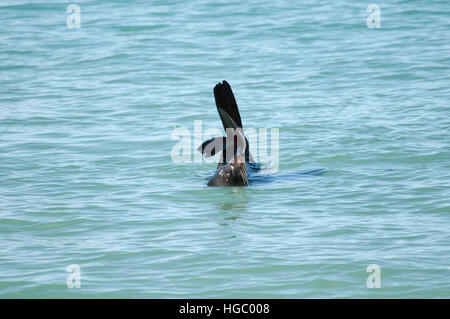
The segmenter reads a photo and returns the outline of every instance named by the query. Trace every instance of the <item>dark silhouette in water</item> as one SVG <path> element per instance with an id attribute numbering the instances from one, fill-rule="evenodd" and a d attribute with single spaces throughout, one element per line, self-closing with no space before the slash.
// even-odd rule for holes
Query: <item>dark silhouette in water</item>
<path id="1" fill-rule="evenodd" d="M 299 172 L 294 172 L 282 174 L 281 175 L 265 174 L 255 175 L 252 179 L 252 185 L 259 185 L 273 182 L 279 180 L 284 180 L 282 181 L 291 180 L 297 180 L 300 178 L 304 178 L 316 176 L 320 176 L 326 172 L 326 170 L 322 168 L 318 169 L 303 170 Z"/>
<path id="2" fill-rule="evenodd" d="M 249 177 L 261 171 L 260 164 L 255 163 L 249 151 L 249 146 L 248 141 L 243 132 L 242 123 L 237 104 L 234 95 L 228 82 L 224 81 L 214 86 L 214 95 L 217 109 L 226 133 L 226 137 L 214 137 L 202 143 L 197 149 L 206 157 L 210 157 L 222 152 L 215 174 L 210 179 L 207 184 L 209 186 L 249 186 Z M 310 170 L 286 175 L 283 176 L 287 179 L 302 176 L 320 175 L 324 173 L 325 169 L 314 169 Z M 264 178 L 265 182 L 274 180 L 272 175 L 261 175 L 259 176 L 254 176 L 254 181 L 260 183 Z"/>
<path id="3" fill-rule="evenodd" d="M 213 156 L 217 153 L 222 152 L 217 168 L 216 172 L 208 182 L 207 186 L 247 186 L 249 183 L 249 173 L 255 172 L 260 170 L 260 166 L 254 162 L 250 154 L 248 142 L 243 133 L 242 123 L 237 104 L 234 95 L 228 82 L 224 81 L 217 84 L 214 88 L 214 95 L 217 109 L 227 136 L 225 137 L 212 138 L 204 142 L 197 149 L 207 157 Z"/>

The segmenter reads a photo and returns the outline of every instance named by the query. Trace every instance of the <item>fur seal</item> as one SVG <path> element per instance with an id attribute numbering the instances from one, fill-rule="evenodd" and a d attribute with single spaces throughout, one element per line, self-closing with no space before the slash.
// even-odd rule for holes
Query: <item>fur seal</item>
<path id="1" fill-rule="evenodd" d="M 214 137 L 202 143 L 197 149 L 206 157 L 210 157 L 222 152 L 216 171 L 207 184 L 209 186 L 249 186 L 249 173 L 255 172 L 260 170 L 260 166 L 254 162 L 249 151 L 249 143 L 243 132 L 242 123 L 236 100 L 230 86 L 226 80 L 218 84 L 214 87 L 214 95 L 217 109 L 226 133 L 226 137 Z"/>

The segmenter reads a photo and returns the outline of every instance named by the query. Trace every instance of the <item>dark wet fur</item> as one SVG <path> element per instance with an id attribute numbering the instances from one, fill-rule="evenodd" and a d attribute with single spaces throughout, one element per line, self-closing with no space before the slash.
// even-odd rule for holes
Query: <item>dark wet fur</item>
<path id="1" fill-rule="evenodd" d="M 249 149 L 248 141 L 241 133 L 239 141 L 245 140 L 245 150 L 241 149 L 242 153 L 237 154 L 236 136 L 212 138 L 202 143 L 198 150 L 206 156 L 213 156 L 222 151 L 223 160 L 218 163 L 217 170 L 207 183 L 208 186 L 247 186 L 250 181 L 258 183 L 265 182 L 270 182 L 275 179 L 273 175 L 259 174 L 260 170 L 260 165 L 251 161 Z M 225 81 L 214 86 L 214 95 L 218 112 L 225 130 L 228 128 L 237 129 L 242 129 L 242 123 L 237 104 L 233 93 L 229 84 Z M 297 178 L 303 176 L 316 176 L 324 173 L 325 169 L 314 169 L 294 173 L 276 176 L 278 178 L 286 179 Z M 227 141 L 228 145 L 233 144 L 234 148 L 233 158 L 227 162 Z M 226 140 L 232 138 L 232 142 Z"/>
<path id="2" fill-rule="evenodd" d="M 228 163 L 230 164 L 223 165 L 219 168 L 207 183 L 208 186 L 246 186 L 249 184 L 248 180 L 248 176 L 246 168 L 247 163 Z"/>
<path id="3" fill-rule="evenodd" d="M 247 138 L 245 138 L 246 144 L 244 156 L 245 156 L 245 162 L 242 157 L 236 153 L 236 136 L 232 142 L 234 145 L 234 158 L 229 162 L 227 162 L 227 156 L 226 139 L 224 136 L 224 140 L 222 152 L 223 161 L 218 164 L 217 170 L 208 183 L 208 186 L 246 186 L 249 184 L 248 173 L 259 169 L 259 165 L 255 163 L 250 163 L 249 147 Z M 228 82 L 224 81 L 222 83 L 218 83 L 214 88 L 214 95 L 217 109 L 225 131 L 229 128 L 236 129 L 236 126 L 242 129 L 242 122 L 236 101 L 234 95 Z M 210 139 L 202 144 L 202 152 L 208 144 L 214 140 Z M 212 149 L 211 156 L 217 153 L 219 150 Z M 224 115 L 222 111 L 226 112 L 229 116 Z"/>

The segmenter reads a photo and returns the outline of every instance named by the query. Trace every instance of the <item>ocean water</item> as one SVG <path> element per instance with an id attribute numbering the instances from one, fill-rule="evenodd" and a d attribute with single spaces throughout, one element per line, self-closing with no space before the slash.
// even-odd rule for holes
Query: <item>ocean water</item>
<path id="1" fill-rule="evenodd" d="M 450 298 L 450 6 L 448 1 L 373 1 L 380 6 L 381 28 L 368 28 L 368 3 L 348 0 L 324 1 L 140 1 L 79 1 L 81 28 L 68 28 L 68 1 L 1 1 L 0 13 L 0 297 L 74 298 L 115 297 L 146 298 L 420 298 Z M 231 84 L 239 105 L 244 128 L 279 128 L 279 169 L 265 173 L 249 187 L 210 188 L 205 185 L 216 165 L 205 162 L 174 163 L 170 154 L 178 141 L 171 138 L 176 128 L 194 131 L 194 121 L 203 121 L 203 129 L 222 129 L 211 88 L 224 78 Z M 320 174 L 300 174 L 315 169 L 325 170 Z M 81 272 L 67 272 L 72 265 Z"/>

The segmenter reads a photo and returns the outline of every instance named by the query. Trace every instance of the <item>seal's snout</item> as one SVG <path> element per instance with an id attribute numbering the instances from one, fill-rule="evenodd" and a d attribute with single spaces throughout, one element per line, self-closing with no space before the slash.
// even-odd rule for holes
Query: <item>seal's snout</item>
<path id="1" fill-rule="evenodd" d="M 246 170 L 246 163 L 240 163 L 236 164 L 234 163 L 228 163 L 230 164 L 224 165 L 217 170 L 211 179 L 207 183 L 208 186 L 248 186 L 248 176 Z"/>

